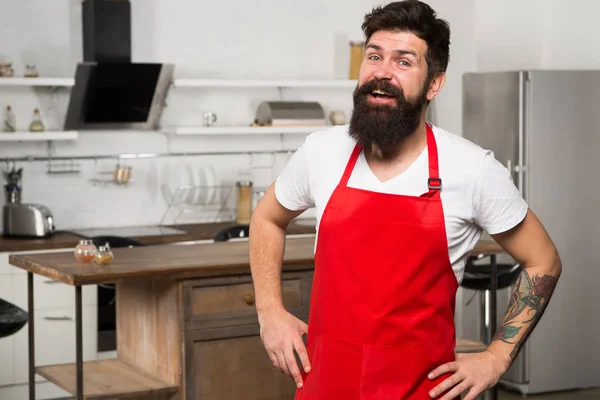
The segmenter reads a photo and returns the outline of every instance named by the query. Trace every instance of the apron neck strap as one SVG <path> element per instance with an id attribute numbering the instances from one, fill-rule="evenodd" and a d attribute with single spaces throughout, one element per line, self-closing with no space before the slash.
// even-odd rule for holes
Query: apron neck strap
<path id="1" fill-rule="evenodd" d="M 358 144 L 356 144 L 351 155 L 349 160 L 347 164 L 342 178 L 340 182 L 342 187 L 346 187 L 352 172 L 357 161 L 361 151 L 362 151 L 362 147 Z"/>
<path id="2" fill-rule="evenodd" d="M 438 156 L 437 147 L 433 131 L 430 125 L 426 123 L 427 131 L 427 140 L 428 156 L 429 170 L 428 187 L 429 191 L 423 195 L 429 197 L 433 195 L 438 194 L 442 186 L 442 182 L 439 176 Z M 342 186 L 346 186 L 360 154 L 362 147 L 358 144 L 356 144 L 345 169 L 341 182 L 340 182 Z"/>
<path id="3" fill-rule="evenodd" d="M 423 195 L 430 197 L 439 193 L 442 187 L 442 182 L 439 176 L 438 154 L 436 141 L 431 127 L 428 123 L 426 125 L 427 129 L 427 141 L 428 153 L 429 171 L 428 186 L 429 192 Z"/>

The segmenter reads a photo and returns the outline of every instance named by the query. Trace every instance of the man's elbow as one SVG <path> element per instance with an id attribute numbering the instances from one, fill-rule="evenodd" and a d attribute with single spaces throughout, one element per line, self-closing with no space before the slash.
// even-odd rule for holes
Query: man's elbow
<path id="1" fill-rule="evenodd" d="M 548 269 L 547 273 L 551 275 L 556 276 L 557 278 L 561 275 L 562 271 L 562 262 L 559 254 L 556 248 L 553 245 L 552 255 L 551 255 L 549 264 L 547 268 Z"/>

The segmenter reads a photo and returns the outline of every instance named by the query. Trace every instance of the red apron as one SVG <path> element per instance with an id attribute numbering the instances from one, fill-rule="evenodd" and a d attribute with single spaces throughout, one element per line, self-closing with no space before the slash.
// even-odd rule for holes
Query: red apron
<path id="1" fill-rule="evenodd" d="M 371 400 L 430 399 L 428 392 L 449 376 L 449 373 L 432 381 L 426 377 L 435 367 L 454 360 L 455 335 L 454 318 L 455 295 L 458 285 L 449 260 L 443 209 L 440 197 L 441 183 L 438 172 L 438 157 L 434 135 L 428 125 L 427 136 L 429 164 L 429 191 L 419 197 L 379 193 L 348 187 L 348 182 L 361 150 L 357 145 L 349 160 L 341 180 L 331 196 L 321 220 L 315 258 L 315 272 L 311 298 L 307 346 L 312 368 L 311 373 L 303 374 L 304 386 L 296 392 L 295 400 Z"/>

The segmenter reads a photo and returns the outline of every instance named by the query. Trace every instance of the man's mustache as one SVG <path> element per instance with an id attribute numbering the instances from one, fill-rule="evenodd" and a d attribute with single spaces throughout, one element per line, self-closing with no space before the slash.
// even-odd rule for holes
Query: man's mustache
<path id="1" fill-rule="evenodd" d="M 374 79 L 367 82 L 358 88 L 355 95 L 366 95 L 371 94 L 374 90 L 379 90 L 398 99 L 404 99 L 404 94 L 402 89 L 396 87 L 391 84 L 387 81 Z"/>

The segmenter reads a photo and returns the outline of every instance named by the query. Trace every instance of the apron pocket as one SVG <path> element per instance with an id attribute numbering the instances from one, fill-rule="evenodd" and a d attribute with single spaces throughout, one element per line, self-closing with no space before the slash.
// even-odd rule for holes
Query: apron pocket
<path id="1" fill-rule="evenodd" d="M 307 343 L 307 350 L 311 366 L 311 370 L 307 375 L 302 368 L 301 373 L 303 381 L 303 387 L 296 390 L 295 400 L 309 400 L 318 399 L 319 390 L 318 392 L 319 385 L 321 358 L 322 336 L 318 336 L 314 341 L 310 340 Z"/>
<path id="2" fill-rule="evenodd" d="M 410 398 L 409 394 L 414 391 L 414 387 L 417 383 L 418 374 L 413 368 L 413 351 L 411 347 L 407 346 L 383 346 L 365 345 L 362 378 L 362 382 L 360 390 L 360 400 L 397 400 Z"/>
<path id="3" fill-rule="evenodd" d="M 359 400 L 362 360 L 363 356 L 362 346 L 324 335 L 315 341 L 315 350 L 311 360 L 312 370 L 307 374 L 306 383 L 303 388 L 297 391 L 296 400 Z"/>

